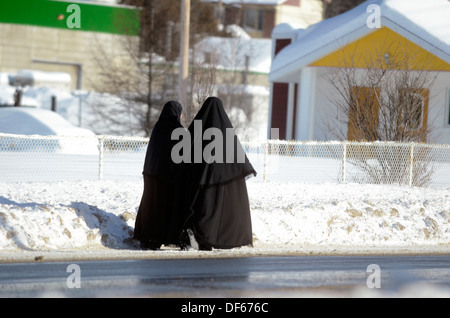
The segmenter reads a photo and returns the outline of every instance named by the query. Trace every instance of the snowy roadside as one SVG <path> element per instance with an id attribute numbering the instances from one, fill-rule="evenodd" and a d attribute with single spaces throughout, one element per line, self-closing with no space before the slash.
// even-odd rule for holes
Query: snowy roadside
<path id="1" fill-rule="evenodd" d="M 35 251 L 25 250 L 9 250 L 0 252 L 0 263 L 48 262 L 66 262 L 89 261 L 112 260 L 166 259 L 209 258 L 229 258 L 252 257 L 277 256 L 331 255 L 338 256 L 353 256 L 357 255 L 361 256 L 386 255 L 446 255 L 450 254 L 448 245 L 444 246 L 423 245 L 406 247 L 402 246 L 385 246 L 381 247 L 373 246 L 353 246 L 333 245 L 325 246 L 319 245 L 276 247 L 255 245 L 253 248 L 242 248 L 230 250 L 215 250 L 207 252 L 190 250 L 191 251 L 180 251 L 174 248 L 163 248 L 158 251 L 143 251 L 136 249 L 113 249 L 102 247 L 87 249 L 71 249 L 54 251 L 48 250 Z"/>
<path id="2" fill-rule="evenodd" d="M 256 182 L 249 180 L 248 187 L 252 215 L 254 246 L 230 250 L 215 250 L 211 252 L 182 251 L 172 248 L 165 248 L 160 251 L 141 251 L 131 239 L 137 209 L 142 193 L 142 182 L 87 181 L 14 183 L 0 183 L 0 262 L 120 259 L 205 257 L 236 257 L 278 255 L 345 255 L 404 254 L 450 254 L 450 189 L 434 189 L 379 185 L 341 184 L 328 183 L 324 184 Z"/>

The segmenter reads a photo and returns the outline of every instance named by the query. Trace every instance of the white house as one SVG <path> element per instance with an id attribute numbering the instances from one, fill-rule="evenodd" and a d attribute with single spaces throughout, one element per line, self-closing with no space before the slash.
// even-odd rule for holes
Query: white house
<path id="1" fill-rule="evenodd" d="M 436 78 L 431 88 L 424 90 L 422 112 L 423 125 L 432 125 L 439 143 L 450 143 L 450 2 L 446 0 L 370 0 L 343 14 L 320 22 L 305 29 L 299 29 L 287 24 L 280 24 L 272 32 L 272 63 L 269 78 L 271 85 L 268 126 L 274 128 L 279 128 L 280 139 L 315 140 L 333 139 L 325 122 L 330 123 L 345 132 L 350 129 L 335 119 L 336 107 L 332 102 L 337 93 L 330 81 L 330 73 L 345 67 L 346 58 L 352 56 L 352 67 L 359 77 L 367 76 L 368 66 L 362 62 L 381 54 L 387 63 L 399 51 L 408 51 L 415 61 L 409 69 L 416 72 L 425 70 L 433 73 Z M 404 67 L 397 67 L 396 71 L 405 72 Z"/>

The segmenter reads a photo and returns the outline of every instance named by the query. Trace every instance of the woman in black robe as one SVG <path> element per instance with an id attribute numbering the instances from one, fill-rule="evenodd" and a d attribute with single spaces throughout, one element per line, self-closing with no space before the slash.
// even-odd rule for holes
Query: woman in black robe
<path id="1" fill-rule="evenodd" d="M 191 163 L 184 166 L 185 180 L 189 181 L 185 183 L 184 194 L 186 198 L 186 214 L 183 229 L 184 242 L 188 245 L 194 245 L 186 239 L 188 233 L 194 236 L 200 250 L 208 250 L 215 248 L 225 249 L 243 246 L 252 246 L 252 229 L 248 195 L 245 181 L 247 176 L 256 174 L 245 153 L 234 131 L 230 121 L 223 108 L 221 100 L 211 96 L 205 102 L 189 127 L 189 131 L 191 135 Z M 219 148 L 212 152 L 212 156 L 216 155 L 215 161 L 211 162 L 207 152 L 212 149 L 210 143 L 216 139 L 204 140 L 206 131 L 211 128 L 221 133 L 223 145 L 222 161 L 216 156 L 221 153 Z"/>
<path id="2" fill-rule="evenodd" d="M 155 125 L 151 135 L 146 154 L 143 172 L 144 184 L 144 190 L 135 222 L 134 239 L 139 240 L 142 248 L 147 249 L 157 249 L 162 245 L 179 244 L 179 234 L 181 230 L 182 220 L 181 216 L 175 217 L 174 212 L 173 205 L 176 187 L 175 179 L 176 167 L 171 158 L 171 149 L 176 141 L 171 139 L 171 135 L 174 129 L 180 128 L 184 129 L 180 121 L 182 111 L 182 107 L 177 101 L 169 101 L 164 106 L 157 123 Z"/>

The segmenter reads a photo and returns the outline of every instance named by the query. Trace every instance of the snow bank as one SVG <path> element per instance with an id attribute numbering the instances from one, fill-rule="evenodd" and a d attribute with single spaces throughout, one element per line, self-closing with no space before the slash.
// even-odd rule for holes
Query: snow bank
<path id="1" fill-rule="evenodd" d="M 51 102 L 52 96 L 56 96 L 57 106 L 56 112 L 73 125 L 78 126 L 90 130 L 98 135 L 146 135 L 140 129 L 139 121 L 140 119 L 134 112 L 130 111 L 127 101 L 116 96 L 106 93 L 79 91 L 68 92 L 59 88 L 44 86 L 34 87 L 28 86 L 23 88 L 22 105 L 48 110 L 51 110 Z M 0 105 L 13 105 L 14 101 L 13 97 L 16 90 L 13 86 L 0 84 Z M 145 105 L 135 105 L 133 107 L 145 109 Z M 159 115 L 156 110 L 153 116 Z"/>
<path id="2" fill-rule="evenodd" d="M 14 141 L 9 143 L 9 147 L 13 147 L 27 151 L 38 149 L 41 151 L 46 151 L 70 154 L 98 154 L 98 141 L 94 133 L 87 129 L 74 126 L 61 116 L 54 112 L 43 109 L 23 107 L 2 107 L 0 110 L 0 134 L 7 134 L 30 135 L 30 137 L 22 137 L 19 139 L 15 138 Z M 46 138 L 42 136 L 60 136 L 71 137 L 63 140 L 55 140 L 42 149 L 43 144 L 42 140 Z"/>
<path id="3" fill-rule="evenodd" d="M 326 245 L 343 245 L 378 246 L 382 247 L 397 246 L 443 245 L 450 246 L 450 198 L 447 190 L 439 190 L 380 185 L 340 184 L 293 184 L 285 183 L 269 184 L 255 184 L 250 187 L 250 199 L 252 207 L 255 242 L 295 245 L 300 246 L 305 244 Z"/>
<path id="4" fill-rule="evenodd" d="M 9 75 L 8 73 L 0 72 L 0 85 L 9 85 Z"/>
<path id="5" fill-rule="evenodd" d="M 340 250 L 351 251 L 352 246 L 360 251 L 371 250 L 386 252 L 393 248 L 404 248 L 411 252 L 418 250 L 431 252 L 436 249 L 450 251 L 450 195 L 448 189 L 433 189 L 372 185 L 346 184 L 311 184 L 265 183 L 248 181 L 248 188 L 252 215 L 254 248 L 236 249 L 246 253 L 255 254 L 280 249 L 287 253 L 315 252 Z M 77 182 L 37 183 L 0 183 L 0 250 L 13 252 L 28 251 L 76 251 L 85 250 L 111 251 L 124 249 L 137 250 L 137 243 L 131 240 L 137 210 L 142 193 L 142 182 L 81 181 Z"/>
<path id="6" fill-rule="evenodd" d="M 7 107 L 3 108 L 0 108 L 0 132 L 12 134 L 16 134 L 33 135 L 31 134 L 46 136 L 50 135 L 71 136 L 90 136 L 94 138 L 95 134 L 87 129 L 81 128 L 74 126 L 65 119 L 56 113 L 48 110 L 24 107 Z"/>
<path id="7" fill-rule="evenodd" d="M 0 83 L 0 105 L 14 105 L 14 101 L 13 97 L 15 92 L 15 88 L 11 86 Z"/>
<path id="8" fill-rule="evenodd" d="M 22 99 L 22 105 L 41 109 L 50 110 L 52 97 L 56 96 L 56 112 L 73 125 L 87 129 L 98 135 L 133 136 L 140 136 L 145 137 L 147 132 L 142 129 L 142 114 L 147 114 L 147 106 L 142 103 L 135 103 L 131 102 L 125 98 L 107 93 L 103 93 L 92 91 L 83 91 L 79 90 L 70 92 L 59 88 L 47 86 L 40 86 L 38 87 L 28 86 L 23 88 Z M 245 88 L 238 85 L 231 90 L 234 94 L 245 92 L 253 95 L 253 104 L 268 104 L 267 100 L 269 92 L 266 87 L 249 85 Z M 0 106 L 5 105 L 14 106 L 14 96 L 16 88 L 12 86 L 0 83 Z M 260 110 L 254 115 L 251 123 L 246 122 L 245 128 L 253 127 L 258 129 L 267 125 L 266 120 L 267 110 Z M 160 112 L 156 109 L 152 109 L 152 118 L 158 118 Z M 223 91 L 223 86 L 218 85 L 218 89 Z M 268 128 L 264 128 L 264 137 Z M 231 88 L 228 86 L 228 94 Z"/>

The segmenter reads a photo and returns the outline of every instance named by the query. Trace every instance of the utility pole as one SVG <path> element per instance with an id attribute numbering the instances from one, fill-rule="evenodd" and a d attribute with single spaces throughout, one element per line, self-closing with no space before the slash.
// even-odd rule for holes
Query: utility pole
<path id="1" fill-rule="evenodd" d="M 219 0 L 218 2 L 217 11 L 218 15 L 217 13 L 217 21 L 218 25 L 222 24 L 222 15 L 221 17 L 223 5 L 222 0 Z"/>
<path id="2" fill-rule="evenodd" d="M 179 79 L 179 89 L 178 93 L 180 102 L 187 106 L 187 81 L 188 77 L 189 55 L 189 36 L 190 14 L 190 0 L 181 0 L 181 17 L 180 44 L 180 56 Z"/>

